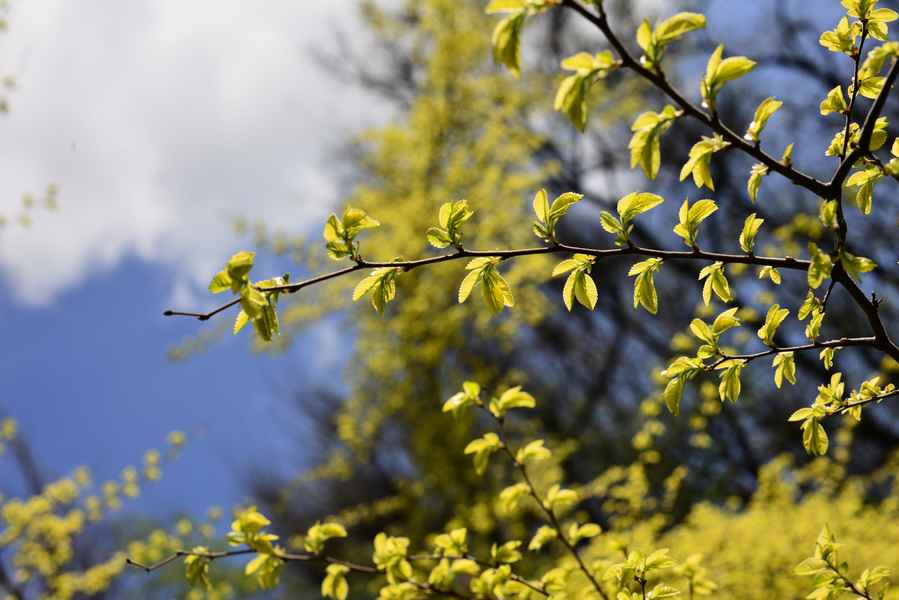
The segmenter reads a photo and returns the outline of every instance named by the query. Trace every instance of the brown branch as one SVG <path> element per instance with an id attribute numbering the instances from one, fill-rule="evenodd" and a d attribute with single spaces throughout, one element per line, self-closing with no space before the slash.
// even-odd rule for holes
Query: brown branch
<path id="1" fill-rule="evenodd" d="M 856 100 L 859 92 L 859 74 L 862 52 L 868 33 L 867 22 L 863 20 L 863 26 L 859 46 L 853 57 L 854 68 L 853 79 L 853 88 L 845 118 L 845 122 L 843 146 L 840 158 L 841 161 L 845 160 L 848 147 L 852 117 Z"/>
<path id="2" fill-rule="evenodd" d="M 880 316 L 879 309 L 880 301 L 873 292 L 870 300 L 859 286 L 843 268 L 838 261 L 832 270 L 831 277 L 844 287 L 857 305 L 864 313 L 873 331 L 875 339 L 874 346 L 899 362 L 899 348 L 888 334 Z"/>
<path id="3" fill-rule="evenodd" d="M 394 261 L 390 262 L 368 261 L 358 257 L 354 265 L 307 279 L 299 282 L 277 286 L 259 287 L 259 291 L 289 293 L 294 293 L 306 287 L 362 270 L 377 268 L 399 268 L 406 272 L 416 268 L 464 258 L 490 257 L 506 260 L 523 256 L 562 253 L 577 253 L 603 258 L 610 258 L 626 256 L 644 256 L 676 260 L 718 261 L 729 264 L 746 264 L 796 270 L 807 271 L 809 267 L 809 261 L 796 259 L 792 257 L 763 257 L 747 254 L 733 254 L 703 251 L 698 249 L 681 251 L 656 249 L 631 246 L 622 248 L 606 249 L 586 248 L 559 243 L 547 246 L 508 250 L 490 250 L 486 251 L 459 249 L 452 253 L 406 261 Z M 229 308 L 239 304 L 239 299 L 235 299 L 206 313 L 167 310 L 163 314 L 167 316 L 185 316 L 204 321 Z"/>
<path id="4" fill-rule="evenodd" d="M 820 196 L 826 196 L 830 188 L 828 184 L 799 171 L 790 165 L 784 163 L 760 149 L 758 145 L 748 141 L 721 122 L 715 114 L 710 114 L 689 101 L 675 88 L 668 82 L 663 73 L 650 70 L 641 65 L 627 50 L 611 29 L 605 12 L 600 3 L 598 15 L 592 13 L 575 0 L 562 0 L 562 6 L 573 10 L 599 29 L 618 54 L 623 65 L 637 73 L 667 95 L 688 115 L 699 121 L 720 135 L 736 148 L 752 157 L 797 185 L 806 189 Z"/>
<path id="5" fill-rule="evenodd" d="M 771 347 L 767 350 L 756 353 L 739 355 L 727 355 L 721 354 L 721 358 L 716 362 L 707 366 L 707 369 L 713 369 L 723 363 L 733 360 L 743 360 L 749 362 L 764 357 L 782 353 L 803 351 L 817 349 L 836 348 L 840 348 L 852 346 L 876 346 L 876 337 L 867 337 L 847 338 L 845 337 L 837 339 L 820 342 L 813 342 L 808 344 L 786 347 Z"/>
<path id="6" fill-rule="evenodd" d="M 611 29 L 601 3 L 598 8 L 599 14 L 593 14 L 576 0 L 562 0 L 560 5 L 575 11 L 599 29 L 618 54 L 622 63 L 658 88 L 678 104 L 684 112 L 704 123 L 738 148 L 796 184 L 825 198 L 841 198 L 842 185 L 858 158 L 868 153 L 876 122 L 884 107 L 890 91 L 899 73 L 899 59 L 894 61 L 885 79 L 883 87 L 867 113 L 861 132 L 859 142 L 840 164 L 830 182 L 824 183 L 778 161 L 741 137 L 720 122 L 714 114 L 710 115 L 684 98 L 665 78 L 661 72 L 654 72 L 642 66 L 627 50 Z M 855 282 L 837 264 L 832 275 L 849 293 L 865 314 L 877 339 L 876 346 L 896 360 L 899 360 L 899 348 L 889 337 L 880 318 L 876 302 L 868 299 Z M 841 233 L 840 240 L 845 240 L 845 233 Z M 846 226 L 844 221 L 840 226 L 841 230 Z"/>
<path id="7" fill-rule="evenodd" d="M 828 186 L 830 191 L 825 197 L 835 197 L 840 194 L 842 185 L 856 161 L 870 151 L 870 143 L 877 120 L 880 116 L 892 87 L 899 73 L 899 59 L 895 59 L 886 77 L 880 92 L 867 113 L 861 132 L 858 144 L 841 163 Z"/>
<path id="8" fill-rule="evenodd" d="M 503 420 L 494 416 L 484 405 L 478 405 L 495 419 L 498 426 L 497 435 L 502 445 L 502 450 L 506 453 L 521 475 L 528 488 L 530 495 L 535 501 L 546 516 L 549 523 L 556 532 L 558 538 L 573 557 L 582 571 L 598 594 L 605 600 L 611 600 L 597 580 L 587 567 L 574 544 L 567 538 L 559 520 L 552 508 L 547 506 L 541 497 L 531 479 L 525 464 L 519 461 L 515 453 L 510 447 L 505 438 Z"/>
<path id="9" fill-rule="evenodd" d="M 865 399 L 848 403 L 837 410 L 834 414 L 843 414 L 854 408 L 873 403 L 878 403 L 884 400 L 895 396 L 899 396 L 899 389 L 897 389 L 892 391 Z"/>
<path id="10" fill-rule="evenodd" d="M 163 567 L 180 558 L 191 556 L 201 557 L 211 561 L 223 558 L 259 553 L 251 548 L 241 548 L 241 549 L 213 552 L 200 552 L 180 550 L 157 562 L 149 565 L 143 564 L 130 558 L 126 558 L 126 564 L 139 568 L 149 573 Z M 374 566 L 357 564 L 328 556 L 310 553 L 300 553 L 296 554 L 279 551 L 273 555 L 286 562 L 322 562 L 328 564 L 337 564 L 347 567 L 352 571 L 373 574 L 381 572 Z"/>

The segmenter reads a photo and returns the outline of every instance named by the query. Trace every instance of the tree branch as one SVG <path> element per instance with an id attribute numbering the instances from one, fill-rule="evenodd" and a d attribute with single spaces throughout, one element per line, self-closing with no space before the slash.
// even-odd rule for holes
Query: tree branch
<path id="1" fill-rule="evenodd" d="M 611 29 L 605 12 L 600 3 L 598 15 L 593 14 L 575 0 L 562 0 L 562 6 L 573 10 L 599 29 L 618 54 L 624 66 L 634 71 L 647 80 L 673 100 L 685 113 L 701 122 L 724 138 L 736 148 L 752 157 L 797 185 L 806 189 L 820 196 L 826 196 L 830 186 L 780 161 L 761 150 L 759 146 L 748 141 L 725 125 L 715 115 L 711 115 L 689 101 L 676 89 L 668 81 L 662 73 L 649 70 L 639 63 L 627 50 Z"/>
<path id="2" fill-rule="evenodd" d="M 498 426 L 497 435 L 504 451 L 521 474 L 531 496 L 542 510 L 551 526 L 555 531 L 558 538 L 576 561 L 580 569 L 603 600 L 611 600 L 597 580 L 587 567 L 574 544 L 568 539 L 553 509 L 545 504 L 531 479 L 525 464 L 519 461 L 516 455 L 507 443 L 504 433 L 503 420 L 494 416 L 485 406 L 479 406 L 494 418 Z"/>
<path id="3" fill-rule="evenodd" d="M 703 251 L 698 249 L 681 251 L 646 248 L 637 246 L 609 249 L 586 248 L 559 243 L 547 246 L 508 250 L 491 250 L 485 251 L 460 249 L 451 253 L 412 260 L 387 262 L 369 261 L 359 258 L 354 265 L 295 283 L 276 286 L 258 287 L 260 291 L 271 292 L 294 293 L 306 287 L 362 270 L 377 268 L 399 268 L 406 272 L 416 268 L 466 258 L 490 257 L 505 260 L 524 256 L 561 253 L 584 254 L 601 258 L 610 258 L 626 256 L 645 256 L 666 259 L 683 260 L 718 261 L 728 264 L 748 264 L 803 271 L 807 271 L 810 265 L 809 261 L 786 257 L 764 257 L 748 254 L 733 254 Z M 166 310 L 163 316 L 181 316 L 192 317 L 204 321 L 229 308 L 239 304 L 239 299 L 235 299 L 206 313 Z"/>
<path id="4" fill-rule="evenodd" d="M 821 195 L 828 198 L 834 198 L 840 196 L 842 186 L 852 167 L 858 159 L 868 153 L 876 122 L 885 106 L 886 100 L 899 72 L 899 59 L 895 59 L 886 77 L 880 92 L 868 112 L 862 128 L 858 144 L 840 164 L 832 179 L 827 185 L 829 193 Z"/>
<path id="5" fill-rule="evenodd" d="M 848 403 L 837 410 L 835 414 L 843 414 L 854 408 L 873 403 L 878 403 L 884 400 L 892 397 L 899 396 L 899 388 L 890 392 L 882 394 L 854 402 Z"/>
<path id="6" fill-rule="evenodd" d="M 136 567 L 149 573 L 163 567 L 180 558 L 191 556 L 201 557 L 213 561 L 218 559 L 251 554 L 258 554 L 257 550 L 250 548 L 239 548 L 241 549 L 213 552 L 200 552 L 180 550 L 165 558 L 155 563 L 148 565 L 143 564 L 130 558 L 126 558 L 126 564 Z M 323 555 L 308 553 L 290 553 L 278 551 L 273 555 L 286 562 L 320 562 L 328 564 L 337 564 L 347 567 L 352 571 L 373 574 L 381 573 L 376 567 L 368 565 L 362 565 Z"/>
<path id="7" fill-rule="evenodd" d="M 803 351 L 817 349 L 836 348 L 840 348 L 852 346 L 872 346 L 876 347 L 876 337 L 867 337 L 847 338 L 845 337 L 837 339 L 820 342 L 813 342 L 808 344 L 786 347 L 771 347 L 767 350 L 752 354 L 734 355 L 726 355 L 722 354 L 720 359 L 716 362 L 708 366 L 708 369 L 712 369 L 728 361 L 735 360 L 743 360 L 749 362 L 764 357 L 782 353 Z"/>

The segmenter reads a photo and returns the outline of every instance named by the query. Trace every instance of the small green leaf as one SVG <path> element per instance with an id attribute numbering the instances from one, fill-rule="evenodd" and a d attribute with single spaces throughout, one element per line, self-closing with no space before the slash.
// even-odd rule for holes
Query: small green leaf
<path id="1" fill-rule="evenodd" d="M 632 220 L 639 215 L 652 209 L 664 202 L 664 198 L 655 194 L 644 192 L 635 192 L 626 195 L 619 200 L 617 204 L 617 210 L 622 224 L 626 228 Z"/>
<path id="2" fill-rule="evenodd" d="M 723 262 L 719 261 L 705 267 L 700 271 L 699 280 L 705 280 L 703 291 L 703 300 L 706 305 L 710 304 L 711 298 L 713 292 L 722 302 L 730 302 L 733 298 L 728 282 L 725 275 Z"/>
<path id="3" fill-rule="evenodd" d="M 796 369 L 794 352 L 784 352 L 775 355 L 772 365 L 775 369 L 774 379 L 776 387 L 780 390 L 784 379 L 795 385 L 796 381 Z"/>
<path id="4" fill-rule="evenodd" d="M 814 243 L 810 242 L 808 248 L 811 259 L 807 277 L 808 284 L 811 289 L 816 289 L 830 276 L 833 265 L 831 257 L 820 250 Z"/>
<path id="5" fill-rule="evenodd" d="M 761 226 L 764 222 L 764 219 L 758 218 L 755 213 L 751 213 L 746 219 L 740 235 L 739 241 L 741 249 L 748 254 L 752 254 L 755 242 L 755 238 Z"/>
<path id="6" fill-rule="evenodd" d="M 697 201 L 694 205 L 690 205 L 688 200 L 685 200 L 679 211 L 679 223 L 674 227 L 674 232 L 683 239 L 686 245 L 694 249 L 697 244 L 697 237 L 699 224 L 705 219 L 717 210 L 717 206 L 713 200 L 707 199 Z"/>
<path id="7" fill-rule="evenodd" d="M 742 369 L 745 365 L 745 361 L 741 360 L 734 360 L 724 364 L 723 371 L 720 377 L 719 390 L 719 395 L 722 402 L 729 400 L 735 403 L 739 398 L 741 390 L 741 383 L 740 378 Z"/>
<path id="8" fill-rule="evenodd" d="M 634 264 L 629 271 L 628 276 L 636 276 L 634 287 L 634 308 L 641 306 L 651 314 L 656 314 L 658 310 L 658 299 L 656 289 L 654 283 L 654 273 L 660 269 L 663 261 L 659 258 L 651 258 Z"/>
<path id="9" fill-rule="evenodd" d="M 523 10 L 512 14 L 504 18 L 495 26 L 492 37 L 493 56 L 496 63 L 507 67 L 516 78 L 520 75 L 521 35 L 526 15 Z"/>
<path id="10" fill-rule="evenodd" d="M 682 181 L 692 174 L 695 185 L 699 188 L 705 186 L 714 191 L 714 183 L 711 175 L 710 162 L 713 154 L 728 147 L 730 143 L 717 134 L 713 137 L 704 137 L 691 148 L 688 161 L 684 165 L 680 173 L 680 180 Z"/>
<path id="11" fill-rule="evenodd" d="M 760 163 L 757 163 L 752 166 L 750 176 L 747 183 L 747 190 L 751 200 L 754 204 L 756 202 L 759 189 L 763 179 L 769 172 L 768 166 Z"/>
<path id="12" fill-rule="evenodd" d="M 647 177 L 654 180 L 658 173 L 661 162 L 661 137 L 671 126 L 676 118 L 683 113 L 668 104 L 660 113 L 646 112 L 639 115 L 630 128 L 634 132 L 628 146 L 631 153 L 631 169 L 639 165 Z"/>
<path id="13" fill-rule="evenodd" d="M 827 95 L 820 105 L 819 109 L 822 117 L 833 113 L 843 114 L 848 112 L 848 105 L 843 93 L 842 87 L 839 85 L 829 91 Z"/>
<path id="14" fill-rule="evenodd" d="M 777 330 L 789 314 L 789 309 L 785 308 L 781 308 L 779 304 L 774 304 L 769 309 L 767 313 L 764 325 L 758 330 L 757 335 L 767 346 L 774 346 L 774 337 Z"/>
<path id="15" fill-rule="evenodd" d="M 770 118 L 775 112 L 781 108 L 782 102 L 773 97 L 768 97 L 760 103 L 755 112 L 754 119 L 750 124 L 744 137 L 748 140 L 753 141 L 758 141 L 761 133 Z"/>

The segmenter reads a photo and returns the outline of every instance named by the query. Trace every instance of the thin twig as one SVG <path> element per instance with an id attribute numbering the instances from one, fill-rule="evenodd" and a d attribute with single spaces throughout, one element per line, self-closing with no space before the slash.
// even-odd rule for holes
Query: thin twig
<path id="1" fill-rule="evenodd" d="M 876 338 L 872 337 L 844 338 L 839 339 L 817 342 L 801 345 L 785 347 L 770 347 L 768 350 L 750 354 L 734 355 L 728 355 L 722 354 L 720 359 L 706 368 L 712 369 L 726 362 L 736 360 L 743 360 L 749 362 L 764 357 L 782 353 L 803 351 L 816 349 L 837 348 L 852 346 L 875 346 Z"/>
<path id="2" fill-rule="evenodd" d="M 873 403 L 876 403 L 895 396 L 899 395 L 899 388 L 890 392 L 882 394 L 858 401 L 848 403 L 839 408 L 834 414 L 843 414 L 854 408 Z"/>
<path id="3" fill-rule="evenodd" d="M 674 260 L 683 260 L 718 261 L 729 264 L 746 264 L 796 270 L 807 271 L 810 264 L 808 260 L 801 260 L 790 257 L 761 257 L 756 255 L 709 252 L 696 249 L 683 251 L 646 248 L 635 246 L 607 249 L 586 248 L 559 243 L 547 246 L 508 250 L 472 250 L 460 249 L 451 253 L 411 260 L 386 262 L 358 259 L 353 265 L 294 283 L 276 286 L 258 287 L 260 291 L 270 292 L 293 293 L 307 287 L 362 270 L 377 268 L 397 268 L 408 271 L 421 267 L 466 258 L 491 257 L 506 260 L 524 256 L 563 253 L 577 253 L 603 258 L 610 258 L 626 256 L 646 256 Z M 204 321 L 229 308 L 239 304 L 239 299 L 235 299 L 206 313 L 166 310 L 164 316 L 185 316 Z"/>
<path id="4" fill-rule="evenodd" d="M 799 171 L 792 166 L 784 163 L 761 150 L 759 146 L 748 141 L 725 125 L 720 120 L 689 101 L 669 83 L 662 73 L 649 70 L 632 56 L 610 28 L 606 14 L 600 3 L 598 15 L 592 13 L 575 0 L 562 0 L 562 6 L 575 11 L 599 29 L 618 54 L 623 65 L 637 73 L 667 95 L 688 115 L 698 120 L 730 142 L 733 146 L 764 164 L 771 170 L 785 177 L 793 183 L 820 196 L 826 195 L 828 184 Z"/>
<path id="5" fill-rule="evenodd" d="M 509 445 L 505 437 L 503 420 L 495 417 L 487 408 L 482 405 L 480 407 L 494 418 L 498 426 L 497 435 L 501 442 L 503 451 L 507 454 L 512 462 L 520 473 L 528 489 L 531 496 L 542 510 L 551 526 L 556 532 L 558 538 L 573 557 L 581 570 L 590 582 L 592 586 L 604 600 L 610 600 L 608 596 L 595 577 L 586 566 L 574 544 L 567 538 L 555 513 L 552 508 L 546 505 L 529 475 L 526 465 L 518 460 L 516 455 Z"/>

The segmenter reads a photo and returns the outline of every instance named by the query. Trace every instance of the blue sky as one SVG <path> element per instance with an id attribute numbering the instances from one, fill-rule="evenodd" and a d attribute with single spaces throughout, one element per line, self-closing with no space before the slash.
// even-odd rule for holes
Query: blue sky
<path id="1" fill-rule="evenodd" d="M 16 77 L 16 88 L 8 95 L 12 111 L 0 121 L 0 214 L 10 221 L 0 231 L 0 341 L 0 413 L 15 417 L 47 477 L 64 475 L 80 464 L 90 466 L 97 481 L 117 476 L 123 466 L 140 462 L 144 450 L 162 446 L 169 430 L 184 430 L 192 441 L 135 508 L 163 514 L 183 510 L 196 514 L 211 505 L 230 505 L 245 498 L 244 476 L 259 464 L 270 470 L 296 465 L 295 437 L 300 426 L 287 398 L 323 368 L 340 368 L 324 351 L 332 333 L 324 326 L 280 358 L 252 354 L 246 337 L 228 338 L 186 361 L 173 363 L 166 358 L 169 347 L 213 325 L 161 317 L 168 307 L 205 308 L 217 302 L 204 291 L 210 277 L 233 253 L 247 244 L 232 233 L 235 216 L 281 224 L 292 233 L 316 230 L 341 195 L 332 159 L 341 145 L 362 128 L 383 121 L 386 111 L 376 101 L 327 73 L 312 54 L 332 45 L 335 29 L 358 35 L 354 1 L 307 3 L 273 0 L 248 11 L 244 3 L 228 0 L 211 5 L 201 0 L 72 3 L 61 0 L 12 2 L 8 32 L 0 37 L 0 74 Z M 50 183 L 59 186 L 59 212 L 36 209 L 31 227 L 17 225 L 23 193 L 40 194 Z M 0 480 L 10 482 L 10 457 L 0 457 Z M 272 260 L 273 273 L 291 269 Z"/>

